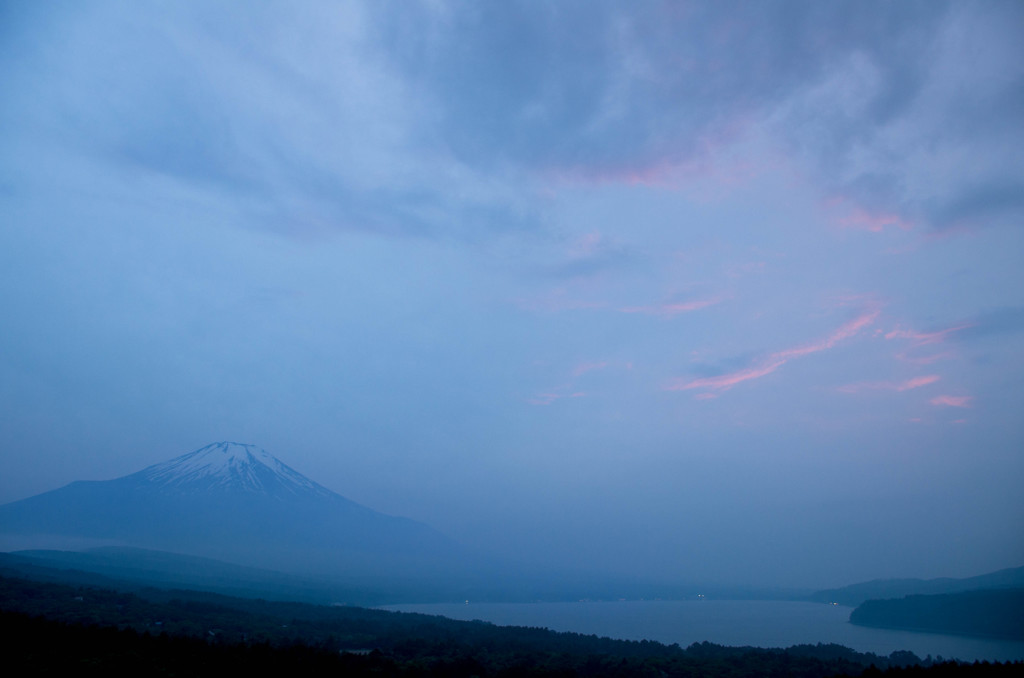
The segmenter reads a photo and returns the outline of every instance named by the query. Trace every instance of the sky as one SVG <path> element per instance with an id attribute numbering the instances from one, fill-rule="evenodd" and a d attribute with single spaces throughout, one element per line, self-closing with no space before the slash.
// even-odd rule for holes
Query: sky
<path id="1" fill-rule="evenodd" d="M 691 581 L 817 587 L 881 577 L 961 577 L 1024 564 L 1024 8 L 1021 2 L 317 2 L 0 2 L 0 502 L 13 501 L 78 480 L 114 478 L 223 439 L 256 444 L 321 484 L 379 511 L 419 519 L 469 545 L 534 564 Z"/>

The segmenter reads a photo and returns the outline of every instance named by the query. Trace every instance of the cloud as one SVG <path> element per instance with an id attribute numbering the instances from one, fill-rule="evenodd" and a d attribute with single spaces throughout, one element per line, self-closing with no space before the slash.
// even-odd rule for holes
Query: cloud
<path id="1" fill-rule="evenodd" d="M 1024 214 L 1024 192 L 1020 183 L 1006 178 L 1024 176 L 1024 161 L 1016 151 L 1022 143 L 1020 78 L 1024 76 L 1024 49 L 1018 35 L 1024 12 L 1020 3 L 902 3 L 857 14 L 875 16 L 874 36 L 866 21 L 853 30 L 850 40 L 841 40 L 821 55 L 828 65 L 782 100 L 769 117 L 769 126 L 803 158 L 807 169 L 829 193 L 843 195 L 863 217 L 853 217 L 848 225 L 877 229 L 891 224 L 919 224 L 937 232 L 997 225 L 1015 226 Z"/>
<path id="2" fill-rule="evenodd" d="M 849 199 L 839 198 L 829 202 L 837 208 L 833 219 L 836 224 L 843 228 L 866 231 L 874 233 L 880 233 L 888 229 L 896 228 L 905 231 L 913 228 L 914 224 L 899 213 L 879 211 L 872 212 L 862 206 L 852 205 Z"/>
<path id="3" fill-rule="evenodd" d="M 895 358 L 918 365 L 929 365 L 942 360 L 946 360 L 955 357 L 954 352 L 946 351 L 925 356 L 912 356 L 905 352 L 897 353 Z"/>
<path id="4" fill-rule="evenodd" d="M 617 309 L 623 313 L 630 313 L 669 316 L 696 311 L 715 305 L 721 302 L 722 298 L 710 298 L 712 299 L 696 300 L 685 302 L 666 303 L 655 306 L 636 306 L 624 307 Z"/>
<path id="5" fill-rule="evenodd" d="M 605 369 L 608 365 L 608 363 L 603 361 L 604 362 L 590 362 L 582 363 L 576 366 L 573 371 L 573 376 L 580 376 L 588 372 Z"/>
<path id="6" fill-rule="evenodd" d="M 565 2 L 541 12 L 530 2 L 483 3 L 470 10 L 443 1 L 409 4 L 398 13 L 390 3 L 306 2 L 295 12 L 270 3 L 245 15 L 246 30 L 238 31 L 238 14 L 218 4 L 143 6 L 94 3 L 76 11 L 77 31 L 32 31 L 50 40 L 68 40 L 59 50 L 40 40 L 38 72 L 19 73 L 22 82 L 46 81 L 40 88 L 9 87 L 4 107 L 40 121 L 42 136 L 124 171 L 178 181 L 190 190 L 244 200 L 248 210 L 239 223 L 280 232 L 355 230 L 391 236 L 474 239 L 543 226 L 537 185 L 554 175 L 651 186 L 701 180 L 711 173 L 726 182 L 745 162 L 720 164 L 728 148 L 761 137 L 812 175 L 825 193 L 848 199 L 847 226 L 872 230 L 923 221 L 945 229 L 951 224 L 1018 221 L 1024 206 L 1022 186 L 1004 178 L 1021 175 L 1018 81 L 1024 61 L 1015 31 L 1022 11 L 1011 3 L 830 3 L 699 4 L 683 8 L 657 3 L 634 4 L 626 13 L 617 2 Z M 587 266 L 577 261 L 565 274 L 587 275 Z"/>
<path id="7" fill-rule="evenodd" d="M 994 178 L 988 183 L 965 187 L 956 195 L 932 208 L 930 215 L 934 230 L 943 231 L 982 227 L 995 223 L 1001 223 L 1012 220 L 1024 212 L 1024 183 L 1008 183 L 998 178 Z"/>
<path id="8" fill-rule="evenodd" d="M 932 405 L 939 406 L 944 406 L 962 408 L 970 408 L 974 397 L 968 396 L 941 395 L 933 398 L 929 401 Z"/>
<path id="9" fill-rule="evenodd" d="M 915 349 L 922 347 L 945 343 L 951 337 L 971 327 L 973 323 L 964 323 L 940 330 L 928 332 L 922 332 L 898 327 L 884 335 L 887 340 L 899 339 L 911 341 L 910 349 L 896 354 L 897 359 L 920 365 L 927 365 L 953 357 L 954 353 L 950 351 L 943 351 L 923 356 L 913 355 Z"/>
<path id="10" fill-rule="evenodd" d="M 692 379 L 678 379 L 666 386 L 664 390 L 687 390 L 701 388 L 723 391 L 743 382 L 760 378 L 771 374 L 791 360 L 832 348 L 840 342 L 855 335 L 862 329 L 872 324 L 881 312 L 875 309 L 866 312 L 839 327 L 825 339 L 774 353 L 757 365 L 722 375 Z"/>
<path id="11" fill-rule="evenodd" d="M 964 325 L 961 339 L 970 340 L 1024 331 L 1024 307 L 1016 307 L 1004 307 L 983 313 L 974 317 L 969 324 Z"/>
<path id="12" fill-rule="evenodd" d="M 832 348 L 840 342 L 855 335 L 862 329 L 874 323 L 880 312 L 876 309 L 863 314 L 843 325 L 823 340 L 815 342 L 776 353 L 773 357 L 777 357 L 784 362 L 795 357 L 800 357 Z"/>
<path id="13" fill-rule="evenodd" d="M 604 237 L 597 231 L 583 234 L 574 241 L 571 245 L 568 253 L 570 257 L 575 259 L 592 257 L 599 253 L 604 247 Z"/>
<path id="14" fill-rule="evenodd" d="M 584 392 L 561 393 L 555 392 L 546 392 L 538 394 L 532 398 L 526 399 L 529 404 L 541 406 L 547 406 L 552 404 L 558 400 L 566 398 L 578 398 L 588 395 Z"/>
<path id="15" fill-rule="evenodd" d="M 213 200 L 246 205 L 238 224 L 290 236 L 356 230 L 383 235 L 475 240 L 536 226 L 534 207 L 522 199 L 523 182 L 517 172 L 494 171 L 485 176 L 456 157 L 429 131 L 433 123 L 432 100 L 392 66 L 374 31 L 373 3 L 312 2 L 294 10 L 268 3 L 243 15 L 217 4 L 144 6 L 95 3 L 66 12 L 51 12 L 36 29 L 39 39 L 17 65 L 19 77 L 34 84 L 10 88 L 4 105 L 23 118 L 38 120 L 29 130 L 47 144 L 59 144 L 63 153 L 94 163 L 95 174 L 127 174 L 151 192 L 179 190 L 207 207 Z"/>
<path id="16" fill-rule="evenodd" d="M 923 347 L 944 344 L 952 341 L 965 342 L 1024 331 L 1024 307 L 1004 307 L 979 314 L 967 320 L 943 329 L 930 331 L 919 331 L 898 327 L 886 333 L 885 338 L 890 340 L 897 339 L 910 341 L 910 350 L 899 353 L 895 357 L 915 364 L 924 365 L 953 357 L 953 351 L 945 351 L 923 356 L 913 355 L 914 350 Z"/>
<path id="17" fill-rule="evenodd" d="M 550 405 L 559 400 L 567 398 L 579 398 L 588 396 L 588 392 L 576 390 L 575 379 L 588 373 L 606 369 L 610 364 L 606 361 L 599 362 L 583 362 L 576 365 L 571 372 L 572 378 L 562 385 L 538 394 L 526 400 L 529 404 L 545 406 Z"/>
<path id="18" fill-rule="evenodd" d="M 586 300 L 574 297 L 564 288 L 558 288 L 551 291 L 531 297 L 522 297 L 512 300 L 516 305 L 525 310 L 535 312 L 554 313 L 577 310 L 594 310 L 606 308 L 608 304 L 604 302 Z"/>
<path id="19" fill-rule="evenodd" d="M 690 381 L 678 380 L 673 384 L 667 387 L 666 390 L 686 390 L 698 388 L 709 388 L 717 390 L 726 390 L 740 383 L 765 376 L 772 373 L 786 362 L 785 360 L 774 360 L 757 367 L 741 370 L 731 373 L 714 377 L 699 378 Z"/>
<path id="20" fill-rule="evenodd" d="M 885 334 L 885 339 L 910 339 L 913 346 L 921 346 L 945 342 L 948 336 L 972 326 L 972 324 L 962 324 L 953 327 L 931 332 L 921 332 L 897 328 Z"/>
<path id="21" fill-rule="evenodd" d="M 611 239 L 596 231 L 592 231 L 579 235 L 570 241 L 564 254 L 558 255 L 558 262 L 542 267 L 538 273 L 552 278 L 566 280 L 575 280 L 598 277 L 608 272 L 627 268 L 635 261 L 635 254 L 624 244 Z"/>
<path id="22" fill-rule="evenodd" d="M 913 378 L 899 382 L 862 382 L 839 387 L 839 391 L 847 393 L 856 393 L 865 390 L 888 390 L 901 392 L 918 388 L 934 383 L 940 380 L 939 375 L 928 375 Z"/>
<path id="23" fill-rule="evenodd" d="M 810 145 L 832 154 L 850 139 L 842 133 L 853 123 L 862 138 L 874 127 L 905 112 L 926 79 L 930 45 L 948 15 L 944 5 L 903 3 L 870 6 L 855 2 L 805 4 L 771 3 L 741 8 L 727 3 L 706 3 L 683 6 L 640 3 L 625 12 L 614 2 L 566 2 L 544 12 L 529 3 L 512 1 L 479 5 L 472 11 L 453 11 L 447 3 L 413 6 L 400 13 L 379 8 L 373 21 L 393 67 L 430 94 L 436 104 L 438 131 L 458 158 L 481 168 L 512 164 L 630 184 L 662 182 L 665 174 L 704 155 L 708 144 L 716 148 L 752 122 L 769 116 L 833 74 L 837 83 L 847 82 L 844 64 L 859 54 L 873 66 L 876 77 L 866 87 L 837 100 L 832 90 L 805 106 L 795 105 L 792 117 L 810 118 L 807 132 L 825 137 Z"/>

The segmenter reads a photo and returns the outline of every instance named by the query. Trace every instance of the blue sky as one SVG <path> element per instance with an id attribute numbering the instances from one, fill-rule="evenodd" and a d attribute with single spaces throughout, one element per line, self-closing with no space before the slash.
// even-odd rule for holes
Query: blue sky
<path id="1" fill-rule="evenodd" d="M 0 3 L 0 382 L 0 501 L 11 501 L 76 480 L 115 477 L 221 439 L 255 443 L 328 487 L 376 509 L 420 519 L 469 544 L 541 563 L 712 581 L 822 586 L 882 576 L 965 576 L 1024 563 L 1024 350 L 1024 6 L 1016 2 L 518 2 L 437 2 Z"/>

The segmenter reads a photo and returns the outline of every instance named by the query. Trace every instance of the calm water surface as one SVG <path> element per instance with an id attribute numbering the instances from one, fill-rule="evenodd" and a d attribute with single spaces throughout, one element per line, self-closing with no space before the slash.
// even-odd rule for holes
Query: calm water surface
<path id="1" fill-rule="evenodd" d="M 694 642 L 706 641 L 729 646 L 784 647 L 798 644 L 837 643 L 859 651 L 887 655 L 896 650 L 909 650 L 923 658 L 928 655 L 971 661 L 978 660 L 1000 661 L 1024 660 L 1024 642 L 990 640 L 935 634 L 865 628 L 848 623 L 851 607 L 787 601 L 703 601 L 644 601 L 553 603 L 508 603 L 401 605 L 390 606 L 385 609 L 438 615 L 463 620 L 477 619 L 505 625 L 538 627 L 632 640 L 649 639 L 685 647 Z"/>

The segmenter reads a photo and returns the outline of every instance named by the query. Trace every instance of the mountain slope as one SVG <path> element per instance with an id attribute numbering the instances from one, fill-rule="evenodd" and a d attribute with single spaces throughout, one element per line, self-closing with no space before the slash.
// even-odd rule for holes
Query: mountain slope
<path id="1" fill-rule="evenodd" d="M 821 602 L 832 602 L 855 607 L 869 600 L 902 598 L 911 595 L 931 595 L 955 593 L 978 590 L 1024 588 L 1024 567 L 1006 569 L 965 579 L 943 578 L 926 580 L 918 579 L 882 579 L 859 583 L 839 588 L 819 591 L 810 596 L 810 600 Z"/>
<path id="2" fill-rule="evenodd" d="M 974 636 L 979 636 L 1024 641 L 1024 589 L 985 589 L 938 595 L 912 595 L 898 599 L 868 600 L 853 610 L 850 616 L 850 623 L 871 627 L 901 629 Z"/>
<path id="3" fill-rule="evenodd" d="M 414 587 L 404 590 L 396 586 L 379 589 L 363 586 L 347 585 L 342 581 L 283 573 L 270 570 L 231 564 L 207 558 L 127 547 L 102 547 L 83 551 L 59 551 L 43 550 L 0 553 L 0 577 L 12 577 L 89 586 L 97 586 L 132 591 L 148 588 L 165 589 L 188 589 L 256 599 L 297 601 L 321 604 L 383 605 L 398 600 L 415 600 L 418 593 L 423 594 Z"/>
<path id="4" fill-rule="evenodd" d="M 0 533 L 11 535 L 48 535 L 107 544 L 164 550 L 295 572 L 340 575 L 349 577 L 426 576 L 455 569 L 461 558 L 458 545 L 426 525 L 407 519 L 384 515 L 349 500 L 306 478 L 264 451 L 251 445 L 221 442 L 111 481 L 77 481 L 64 487 L 0 507 Z"/>

